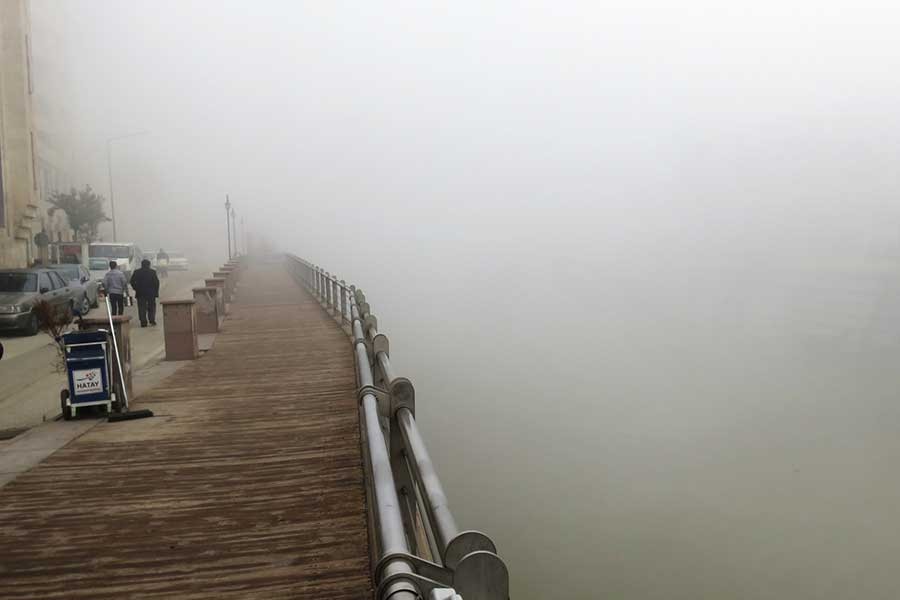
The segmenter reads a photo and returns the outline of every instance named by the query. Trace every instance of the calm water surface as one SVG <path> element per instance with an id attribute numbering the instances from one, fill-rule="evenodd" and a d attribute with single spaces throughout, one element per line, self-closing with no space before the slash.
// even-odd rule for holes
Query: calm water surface
<path id="1" fill-rule="evenodd" d="M 514 598 L 753 599 L 895 599 L 899 597 L 900 495 L 896 466 L 900 455 L 898 384 L 900 310 L 894 309 L 897 287 L 892 278 L 865 270 L 851 278 L 822 268 L 751 273 L 726 267 L 628 270 L 597 261 L 520 255 L 479 257 L 476 251 L 441 252 L 433 247 L 425 269 L 420 256 L 397 257 L 371 281 L 357 277 L 391 341 L 395 365 L 416 384 L 419 418 L 460 525 L 489 532 L 511 569 Z M 363 272 L 364 264 L 348 260 L 348 268 Z"/>

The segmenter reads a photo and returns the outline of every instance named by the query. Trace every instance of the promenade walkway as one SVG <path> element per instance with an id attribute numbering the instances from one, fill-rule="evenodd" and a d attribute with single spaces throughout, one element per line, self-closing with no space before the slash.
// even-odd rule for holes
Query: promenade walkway
<path id="1" fill-rule="evenodd" d="M 346 336 L 311 297 L 289 278 L 280 264 L 253 264 L 242 274 L 238 298 L 211 352 L 181 369 L 132 404 L 155 412 L 154 419 L 100 424 L 0 490 L 0 595 L 3 599 L 156 598 L 202 599 L 247 598 L 294 598 L 369 599 L 372 594 L 353 357 Z"/>

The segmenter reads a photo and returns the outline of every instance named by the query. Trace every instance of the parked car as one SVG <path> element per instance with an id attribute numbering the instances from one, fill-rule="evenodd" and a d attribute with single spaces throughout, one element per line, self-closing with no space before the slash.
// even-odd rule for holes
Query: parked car
<path id="1" fill-rule="evenodd" d="M 71 314 L 76 306 L 77 299 L 83 296 L 83 290 L 72 288 L 57 271 L 50 269 L 1 269 L 0 274 L 0 330 L 20 330 L 31 336 L 38 332 L 38 319 L 32 310 L 35 304 L 43 300 L 62 311 L 67 311 Z"/>
<path id="2" fill-rule="evenodd" d="M 83 266 L 76 264 L 55 264 L 48 267 L 57 271 L 66 279 L 71 287 L 76 288 L 82 288 L 83 293 L 80 302 L 76 302 L 76 307 L 80 308 L 82 314 L 86 314 L 90 308 L 96 308 L 99 304 L 99 293 L 100 285 L 98 281 L 91 277 L 91 273 Z"/>

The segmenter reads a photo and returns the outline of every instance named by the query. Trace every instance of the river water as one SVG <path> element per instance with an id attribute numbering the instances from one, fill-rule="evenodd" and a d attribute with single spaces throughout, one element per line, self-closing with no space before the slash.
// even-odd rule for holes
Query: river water
<path id="1" fill-rule="evenodd" d="M 899 319 L 896 276 L 867 264 L 849 273 L 820 264 L 752 270 L 738 264 L 648 265 L 630 267 L 575 252 L 515 251 L 443 240 L 421 242 L 417 252 L 380 251 L 338 259 L 365 292 L 391 345 L 398 372 L 411 378 L 417 389 L 418 416 L 460 526 L 491 534 L 511 570 L 513 596 L 518 599 L 582 598 L 687 599 L 893 599 L 900 596 L 898 571 L 900 506 L 897 376 Z"/>

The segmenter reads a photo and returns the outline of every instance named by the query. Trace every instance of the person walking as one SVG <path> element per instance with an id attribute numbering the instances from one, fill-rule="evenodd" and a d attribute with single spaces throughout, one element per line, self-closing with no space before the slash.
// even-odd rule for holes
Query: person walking
<path id="1" fill-rule="evenodd" d="M 163 277 L 167 277 L 168 265 L 169 257 L 162 247 L 160 248 L 156 256 L 157 262 L 157 268 L 159 276 Z"/>
<path id="2" fill-rule="evenodd" d="M 156 327 L 156 299 L 159 295 L 159 289 L 160 283 L 156 271 L 151 268 L 151 261 L 147 259 L 143 259 L 140 268 L 134 271 L 131 278 L 131 285 L 135 292 L 138 304 L 138 313 L 142 328 L 149 324 Z"/>
<path id="3" fill-rule="evenodd" d="M 128 283 L 124 273 L 118 269 L 117 261 L 109 261 L 109 270 L 104 277 L 103 283 L 104 289 L 110 300 L 112 316 L 121 315 L 124 313 L 124 298 L 127 291 L 127 287 Z"/>

